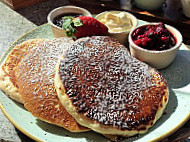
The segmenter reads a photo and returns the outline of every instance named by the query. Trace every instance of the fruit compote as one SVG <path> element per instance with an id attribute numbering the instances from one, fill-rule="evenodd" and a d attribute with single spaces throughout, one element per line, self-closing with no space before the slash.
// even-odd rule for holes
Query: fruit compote
<path id="1" fill-rule="evenodd" d="M 152 25 L 144 26 L 137 28 L 132 34 L 132 38 L 135 44 L 143 48 L 148 50 L 159 51 L 166 50 L 172 48 L 175 44 L 176 46 L 176 39 L 172 33 L 166 28 L 164 24 L 160 22 L 160 23 L 156 25 Z"/>

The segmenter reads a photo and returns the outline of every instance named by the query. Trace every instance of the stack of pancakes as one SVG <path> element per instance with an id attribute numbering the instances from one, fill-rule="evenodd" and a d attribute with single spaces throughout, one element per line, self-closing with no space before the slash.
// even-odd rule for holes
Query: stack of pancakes
<path id="1" fill-rule="evenodd" d="M 52 40 L 41 39 L 29 40 L 15 47 L 1 66 L 0 73 L 0 88 L 9 96 L 13 99 L 24 104 L 25 108 L 33 115 L 42 120 L 63 127 L 72 132 L 79 132 L 93 130 L 115 140 L 120 136 L 126 137 L 144 133 L 160 118 L 167 104 L 169 95 L 166 81 L 157 70 L 154 69 L 130 55 L 127 49 L 115 39 L 105 36 L 96 36 L 83 38 L 76 41 L 67 38 L 63 38 Z"/>

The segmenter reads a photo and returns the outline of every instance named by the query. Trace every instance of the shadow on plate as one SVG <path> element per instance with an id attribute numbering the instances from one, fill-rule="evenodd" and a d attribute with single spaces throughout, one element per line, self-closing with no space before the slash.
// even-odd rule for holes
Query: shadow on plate
<path id="1" fill-rule="evenodd" d="M 52 135 L 62 136 L 64 138 L 66 137 L 82 139 L 85 138 L 86 141 L 89 142 L 95 142 L 99 141 L 104 142 L 108 142 L 108 139 L 107 139 L 103 136 L 102 135 L 95 132 L 91 131 L 76 133 L 70 132 L 67 130 L 61 127 L 51 124 L 44 122 L 38 119 L 37 119 L 36 123 L 42 130 L 46 132 L 46 135 L 51 134 L 51 135 L 54 134 Z"/>
<path id="2" fill-rule="evenodd" d="M 28 111 L 27 110 L 24 106 L 24 104 L 19 103 L 16 101 L 11 99 L 15 104 L 16 105 L 24 111 Z"/>
<path id="3" fill-rule="evenodd" d="M 0 90 L 5 96 L 3 97 L 10 98 L 8 99 L 12 102 L 4 103 L 2 104 L 8 106 L 6 105 L 10 105 L 10 103 L 13 103 L 20 108 L 25 111 L 27 111 L 24 107 L 24 105 L 12 99 L 8 96 L 6 94 L 4 91 Z"/>
<path id="4" fill-rule="evenodd" d="M 164 69 L 160 70 L 159 70 L 163 76 L 167 81 L 169 88 L 174 89 L 185 87 L 186 85 L 190 84 L 190 51 L 188 50 L 179 50 L 175 59 L 172 64 L 168 67 Z"/>

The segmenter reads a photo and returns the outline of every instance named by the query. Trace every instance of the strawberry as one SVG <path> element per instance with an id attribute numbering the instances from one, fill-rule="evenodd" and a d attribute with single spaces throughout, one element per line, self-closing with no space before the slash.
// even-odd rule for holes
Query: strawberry
<path id="1" fill-rule="evenodd" d="M 92 17 L 82 16 L 75 18 L 70 16 L 67 16 L 63 17 L 64 22 L 62 26 L 64 30 L 65 30 L 68 37 L 74 37 L 78 38 L 83 37 L 97 35 L 104 35 L 108 33 L 108 28 L 103 24 L 94 18 Z"/>

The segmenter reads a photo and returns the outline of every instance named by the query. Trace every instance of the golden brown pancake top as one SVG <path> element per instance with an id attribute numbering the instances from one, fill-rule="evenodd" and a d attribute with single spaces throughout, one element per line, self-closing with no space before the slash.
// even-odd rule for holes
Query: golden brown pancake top
<path id="1" fill-rule="evenodd" d="M 59 74 L 62 82 L 65 88 L 65 92 L 75 107 L 78 113 L 82 114 L 85 116 L 102 124 L 109 125 L 122 130 L 142 130 L 147 128 L 140 126 L 145 125 L 151 125 L 160 106 L 167 87 L 166 81 L 164 79 L 157 71 L 149 67 L 147 64 L 143 63 L 131 56 L 126 48 L 114 39 L 107 37 L 95 36 L 97 37 L 85 38 L 80 41 L 75 42 L 68 50 L 68 52 L 63 59 L 61 59 L 59 67 Z"/>
<path id="2" fill-rule="evenodd" d="M 35 116 L 42 120 L 55 124 L 59 125 L 67 129 L 67 130 L 76 132 L 80 131 L 84 131 L 88 130 L 88 129 L 79 125 L 75 120 L 65 109 L 61 104 L 58 98 L 54 85 L 55 67 L 59 58 L 66 48 L 71 45 L 73 41 L 66 39 L 57 39 L 53 40 L 47 40 L 39 45 L 34 47 L 27 55 L 27 56 L 23 58 L 16 70 L 16 75 L 20 93 L 23 99 L 25 108 L 31 113 Z"/>
<path id="3" fill-rule="evenodd" d="M 15 75 L 14 71 L 17 66 L 23 57 L 26 56 L 27 52 L 29 52 L 31 48 L 35 47 L 35 46 L 44 41 L 44 39 L 31 39 L 29 40 L 24 42 L 14 47 L 13 49 L 6 59 L 5 62 L 2 67 L 3 71 L 10 77 L 10 79 L 14 85 L 16 87 L 17 87 L 16 82 Z"/>

